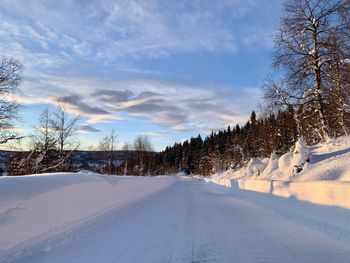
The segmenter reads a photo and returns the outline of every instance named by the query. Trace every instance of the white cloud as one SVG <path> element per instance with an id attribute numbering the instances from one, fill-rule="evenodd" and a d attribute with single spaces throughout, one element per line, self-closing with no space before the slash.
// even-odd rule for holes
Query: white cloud
<path id="1" fill-rule="evenodd" d="M 214 1 L 208 0 L 181 1 L 139 0 L 112 0 L 90 1 L 83 4 L 73 1 L 64 1 L 59 5 L 54 1 L 27 1 L 17 0 L 9 1 L 1 0 L 3 12 L 0 18 L 4 21 L 0 27 L 0 36 L 12 36 L 14 42 L 26 40 L 37 44 L 48 51 L 60 49 L 66 52 L 68 51 L 82 59 L 91 59 L 114 60 L 121 57 L 135 58 L 147 56 L 156 57 L 182 52 L 190 52 L 204 50 L 215 52 L 236 52 L 243 45 L 264 46 L 264 41 L 256 37 L 256 32 L 270 31 L 273 11 L 267 14 L 260 10 L 273 10 L 280 6 L 279 1 L 233 0 Z M 16 20 L 12 18 L 18 16 Z"/>
<path id="2" fill-rule="evenodd" d="M 150 131 L 146 132 L 143 132 L 139 133 L 139 134 L 152 137 L 159 137 L 164 136 L 164 131 L 158 132 L 160 131 Z"/>
<path id="3" fill-rule="evenodd" d="M 33 95 L 29 96 L 25 95 L 15 97 L 19 102 L 25 104 L 49 104 L 56 105 L 61 101 L 66 102 L 66 108 L 70 113 L 87 118 L 87 123 L 92 124 L 103 122 L 126 120 L 135 117 L 141 118 L 150 122 L 169 128 L 175 131 L 194 130 L 192 131 L 206 130 L 218 127 L 225 127 L 230 124 L 242 123 L 250 116 L 242 96 L 249 94 L 249 104 L 256 103 L 260 94 L 254 89 L 243 89 L 240 94 L 236 94 L 236 101 L 223 98 L 222 94 L 208 89 L 173 83 L 147 80 L 117 81 L 89 78 L 74 78 L 52 77 L 47 76 L 41 80 L 40 85 L 52 87 L 43 93 L 40 88 L 35 89 L 35 82 L 28 86 Z M 77 93 L 78 89 L 83 92 Z"/>

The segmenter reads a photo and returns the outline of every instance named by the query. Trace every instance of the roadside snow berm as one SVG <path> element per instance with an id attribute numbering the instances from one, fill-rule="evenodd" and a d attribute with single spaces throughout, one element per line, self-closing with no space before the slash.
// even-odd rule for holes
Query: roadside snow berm
<path id="1" fill-rule="evenodd" d="M 294 147 L 288 152 L 280 156 L 274 152 L 269 158 L 260 159 L 254 158 L 244 167 L 235 171 L 227 171 L 223 173 L 214 175 L 205 181 L 236 188 L 267 193 L 283 197 L 292 197 L 299 200 L 308 201 L 316 204 L 336 206 L 350 209 L 350 136 L 345 136 L 312 146 L 307 146 L 305 141 L 302 137 L 297 141 Z"/>

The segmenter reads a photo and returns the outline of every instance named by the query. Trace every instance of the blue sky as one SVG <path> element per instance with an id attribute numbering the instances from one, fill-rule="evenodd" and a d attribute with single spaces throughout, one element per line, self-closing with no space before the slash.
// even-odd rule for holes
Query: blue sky
<path id="1" fill-rule="evenodd" d="M 282 1 L 269 0 L 116 0 L 84 1 L 62 0 L 33 1 L 0 0 L 0 54 L 15 57 L 24 64 L 22 92 L 15 97 L 23 106 L 20 113 L 22 117 L 17 128 L 26 134 L 30 134 L 42 110 L 46 108 L 53 109 L 59 100 L 65 100 L 68 113 L 81 115 L 81 131 L 79 137 L 84 147 L 97 144 L 98 140 L 113 129 L 117 132 L 120 144 L 132 140 L 139 134 L 148 135 L 158 151 L 166 146 L 198 134 L 206 135 L 212 130 L 223 129 L 228 125 L 243 124 L 261 100 L 261 84 L 267 74 L 272 74 L 271 65 L 273 50 L 272 36 L 278 25 Z"/>

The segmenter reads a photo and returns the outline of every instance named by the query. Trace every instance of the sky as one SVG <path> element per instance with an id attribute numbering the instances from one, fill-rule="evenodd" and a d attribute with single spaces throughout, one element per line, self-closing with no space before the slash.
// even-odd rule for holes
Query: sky
<path id="1" fill-rule="evenodd" d="M 69 114 L 80 116 L 79 138 L 83 148 L 97 145 L 99 140 L 114 129 L 118 135 L 118 143 L 132 142 L 137 135 L 148 135 L 156 151 L 199 134 L 203 136 L 230 125 L 243 124 L 247 121 L 252 110 L 258 110 L 258 106 L 262 101 L 261 85 L 267 75 L 274 74 L 271 66 L 273 55 L 273 35 L 278 26 L 282 0 L 74 0 L 22 0 L 0 0 L 0 56 L 11 56 L 17 59 L 24 65 L 23 80 L 20 93 L 15 95 L 15 99 L 22 105 L 20 112 L 21 119 L 16 123 L 17 130 L 24 134 L 32 133 L 41 112 L 47 108 L 53 112 L 59 102 L 63 101 Z"/>

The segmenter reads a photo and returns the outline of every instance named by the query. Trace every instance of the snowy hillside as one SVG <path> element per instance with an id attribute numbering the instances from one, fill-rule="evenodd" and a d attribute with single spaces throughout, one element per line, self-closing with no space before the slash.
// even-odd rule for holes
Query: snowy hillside
<path id="1" fill-rule="evenodd" d="M 291 151 L 279 157 L 276 153 L 271 154 L 270 158 L 261 159 L 255 158 L 250 160 L 248 164 L 242 168 L 236 171 L 229 170 L 222 173 L 213 175 L 212 178 L 223 179 L 249 179 L 268 180 L 291 181 L 306 181 L 327 180 L 350 181 L 350 137 L 346 136 L 335 139 L 332 139 L 327 142 L 312 146 L 307 146 L 303 140 L 299 140 Z"/>
<path id="2" fill-rule="evenodd" d="M 64 173 L 15 177 L 0 177 L 0 252 L 19 246 L 37 242 L 90 220 L 107 211 L 117 207 L 123 207 L 162 190 L 174 182 L 174 178 L 168 177 L 156 177 L 152 178 L 104 176 L 97 174 L 85 172 L 86 173 Z"/>

